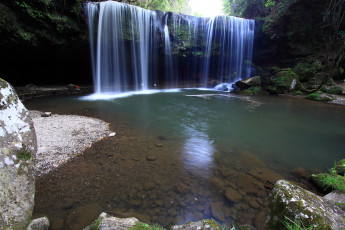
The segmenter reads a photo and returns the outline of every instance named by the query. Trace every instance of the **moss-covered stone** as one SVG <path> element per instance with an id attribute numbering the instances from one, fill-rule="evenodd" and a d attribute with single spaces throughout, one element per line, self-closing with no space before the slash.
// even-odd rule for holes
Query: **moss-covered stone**
<path id="1" fill-rule="evenodd" d="M 31 217 L 34 205 L 35 179 L 35 163 L 37 147 L 36 142 L 36 137 L 31 118 L 27 110 L 18 98 L 12 86 L 0 78 L 0 93 L 1 97 L 0 102 L 0 182 L 1 186 L 0 201 L 0 229 L 25 229 L 28 224 Z M 21 151 L 25 148 L 25 154 Z"/>
<path id="2" fill-rule="evenodd" d="M 278 71 L 274 80 L 274 84 L 279 88 L 277 89 L 284 91 L 288 91 L 293 90 L 292 84 L 294 79 L 298 79 L 298 76 L 289 68 L 285 68 L 287 69 L 282 69 Z"/>
<path id="3" fill-rule="evenodd" d="M 306 99 L 310 100 L 319 101 L 330 101 L 335 100 L 335 97 L 333 97 L 329 95 L 323 94 L 319 92 L 314 92 L 316 93 L 312 93 L 306 96 Z"/>
<path id="4" fill-rule="evenodd" d="M 335 169 L 337 173 L 338 174 L 342 176 L 345 176 L 345 159 L 340 160 L 342 161 L 337 162 Z"/>
<path id="5" fill-rule="evenodd" d="M 316 73 L 322 69 L 322 65 L 321 65 L 320 61 L 311 59 L 306 59 L 308 60 L 303 60 L 299 62 L 294 66 L 292 70 L 298 75 L 300 81 L 303 81 L 308 78 L 313 77 Z"/>
<path id="6" fill-rule="evenodd" d="M 343 91 L 343 88 L 340 86 L 331 86 L 333 87 L 326 88 L 325 91 L 327 93 L 332 94 L 341 95 Z"/>
<path id="7" fill-rule="evenodd" d="M 317 195 L 305 190 L 298 186 L 284 180 L 279 180 L 275 185 L 269 197 L 268 221 L 266 226 L 268 230 L 285 229 L 284 222 L 287 218 L 291 220 L 296 220 L 300 222 L 304 228 L 308 228 L 324 230 L 338 229 L 345 228 L 345 223 L 344 219 L 345 213 L 337 204 Z"/>
<path id="8" fill-rule="evenodd" d="M 239 94 L 244 95 L 249 95 L 247 96 L 256 95 L 260 95 L 264 96 L 265 95 L 269 95 L 269 93 L 264 90 L 261 86 L 253 86 L 249 88 L 241 91 L 240 90 Z"/>

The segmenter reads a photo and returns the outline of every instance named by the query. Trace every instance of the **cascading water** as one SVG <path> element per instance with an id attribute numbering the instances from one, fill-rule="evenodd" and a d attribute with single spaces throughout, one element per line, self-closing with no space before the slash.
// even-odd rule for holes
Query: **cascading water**
<path id="1" fill-rule="evenodd" d="M 136 91 L 149 89 L 155 86 L 179 87 L 183 83 L 195 87 L 212 87 L 220 83 L 224 83 L 218 89 L 229 89 L 228 84 L 238 80 L 250 77 L 255 21 L 241 18 L 221 16 L 213 18 L 205 18 L 189 16 L 179 14 L 150 11 L 138 7 L 111 1 L 86 4 L 89 24 L 93 75 L 96 93 L 117 93 L 132 90 Z"/>

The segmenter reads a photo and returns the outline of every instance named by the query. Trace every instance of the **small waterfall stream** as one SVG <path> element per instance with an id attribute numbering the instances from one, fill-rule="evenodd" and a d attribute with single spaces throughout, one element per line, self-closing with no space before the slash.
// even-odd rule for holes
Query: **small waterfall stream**
<path id="1" fill-rule="evenodd" d="M 95 93 L 116 93 L 151 89 L 158 85 L 170 88 L 180 87 L 183 83 L 193 87 L 213 87 L 218 84 L 216 89 L 229 90 L 234 81 L 250 77 L 251 73 L 251 61 L 252 57 L 255 21 L 241 18 L 222 16 L 211 18 L 196 17 L 179 14 L 147 10 L 134 6 L 113 1 L 93 3 L 86 3 L 90 36 L 90 42 Z"/>

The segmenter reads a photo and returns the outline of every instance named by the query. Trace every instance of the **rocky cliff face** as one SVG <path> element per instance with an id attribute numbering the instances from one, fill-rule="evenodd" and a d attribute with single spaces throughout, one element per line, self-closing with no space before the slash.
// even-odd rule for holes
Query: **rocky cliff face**
<path id="1" fill-rule="evenodd" d="M 22 0 L 14 0 L 12 1 L 0 1 L 0 34 L 1 38 L 0 47 L 2 51 L 0 57 L 0 65 L 2 75 L 11 80 L 12 84 L 43 83 L 64 83 L 69 82 L 71 78 L 77 82 L 84 81 L 91 81 L 88 36 L 87 26 L 83 14 L 83 1 L 79 0 L 73 0 L 69 1 L 61 0 L 36 0 L 32 1 Z"/>
<path id="2" fill-rule="evenodd" d="M 30 220 L 34 205 L 35 181 L 35 161 L 37 148 L 35 131 L 28 111 L 20 101 L 11 85 L 0 78 L 0 229 L 25 229 Z"/>

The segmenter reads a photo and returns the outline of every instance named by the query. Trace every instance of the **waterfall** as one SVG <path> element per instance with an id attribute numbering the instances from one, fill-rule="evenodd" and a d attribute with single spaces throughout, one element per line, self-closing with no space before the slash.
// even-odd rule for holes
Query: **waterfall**
<path id="1" fill-rule="evenodd" d="M 86 3 L 86 11 L 88 16 L 91 56 L 95 93 L 116 93 L 128 91 L 134 91 L 151 89 L 155 86 L 180 87 L 185 84 L 195 87 L 213 87 L 219 83 L 218 89 L 230 89 L 228 85 L 238 80 L 250 77 L 255 21 L 235 17 L 219 16 L 212 18 L 193 17 L 180 14 L 146 10 L 139 7 L 112 1 L 94 3 L 90 2 Z"/>

